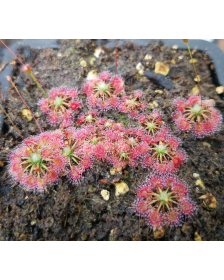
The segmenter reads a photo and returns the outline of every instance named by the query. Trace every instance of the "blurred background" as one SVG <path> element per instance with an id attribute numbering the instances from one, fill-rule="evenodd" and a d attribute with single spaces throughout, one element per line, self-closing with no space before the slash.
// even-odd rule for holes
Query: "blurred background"
<path id="1" fill-rule="evenodd" d="M 224 39 L 201 39 L 204 40 L 214 43 L 216 45 L 224 52 Z M 18 41 L 17 39 L 3 39 L 3 40 L 6 44 L 10 44 L 17 40 Z M 4 45 L 0 44 L 0 48 L 4 47 L 2 46 Z"/>
<path id="2" fill-rule="evenodd" d="M 215 44 L 224 52 L 224 39 L 202 39 L 210 42 L 211 42 Z"/>
<path id="3" fill-rule="evenodd" d="M 213 43 L 216 43 L 214 44 L 218 45 L 218 46 L 224 53 L 224 39 L 215 39 Z"/>

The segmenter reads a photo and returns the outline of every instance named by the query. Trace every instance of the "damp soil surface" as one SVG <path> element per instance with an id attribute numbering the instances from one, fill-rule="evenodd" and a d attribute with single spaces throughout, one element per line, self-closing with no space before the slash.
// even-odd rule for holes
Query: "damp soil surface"
<path id="1" fill-rule="evenodd" d="M 20 143 L 21 139 L 6 117 L 0 140 L 0 240 L 140 240 L 155 240 L 153 231 L 146 225 L 144 219 L 136 216 L 133 207 L 138 186 L 143 183 L 151 171 L 138 166 L 132 169 L 128 167 L 121 172 L 115 175 L 110 174 L 111 167 L 105 163 L 95 164 L 92 169 L 86 172 L 82 181 L 76 186 L 70 184 L 66 178 L 61 178 L 57 185 L 49 186 L 46 192 L 41 194 L 36 194 L 24 191 L 17 183 L 12 181 L 7 172 L 7 159 L 9 152 Z M 172 124 L 171 115 L 173 111 L 172 104 L 173 99 L 180 96 L 185 98 L 197 84 L 194 80 L 195 76 L 192 64 L 189 63 L 189 55 L 187 51 L 176 49 L 171 49 L 158 42 L 152 42 L 146 47 L 139 47 L 130 42 L 118 47 L 118 72 L 125 80 L 127 93 L 139 89 L 145 92 L 145 101 L 152 103 L 160 109 L 167 124 L 172 130 L 175 135 L 182 139 L 184 148 L 188 155 L 188 160 L 179 170 L 178 176 L 190 185 L 190 197 L 198 206 L 197 214 L 190 218 L 183 221 L 182 226 L 176 228 L 166 229 L 165 234 L 160 240 L 178 241 L 183 240 L 224 240 L 224 143 L 223 126 L 219 133 L 202 139 L 195 139 L 189 134 L 180 133 Z M 59 49 L 36 50 L 28 48 L 19 48 L 19 58 L 24 62 L 30 63 L 34 73 L 48 89 L 64 85 L 81 88 L 89 72 L 115 71 L 115 51 L 105 47 L 106 40 L 97 41 L 91 40 L 63 40 L 60 45 Z M 44 131 L 53 129 L 46 121 L 46 116 L 42 114 L 36 105 L 42 94 L 33 81 L 24 73 L 20 72 L 20 64 L 15 64 L 13 72 L 13 79 L 18 88 L 35 115 Z M 216 106 L 224 115 L 224 102 L 215 91 L 216 86 L 211 72 L 212 66 L 211 60 L 206 54 L 193 50 L 193 57 L 197 59 L 196 66 L 201 79 L 201 85 L 203 96 L 216 100 Z M 22 110 L 26 108 L 17 95 L 14 89 L 10 89 L 5 104 L 7 111 L 22 134 L 24 138 L 40 133 L 33 119 L 29 122 L 22 114 Z M 172 81 L 176 87 L 170 90 L 165 89 L 137 72 L 136 65 L 140 62 L 150 71 L 154 71 L 156 61 L 164 62 L 169 65 L 170 70 L 166 78 Z M 115 197 L 115 187 L 111 184 L 102 184 L 100 179 L 105 179 L 115 182 L 121 180 L 128 184 L 130 190 L 125 196 Z M 133 122 L 127 116 L 116 111 L 110 111 L 101 115 L 132 126 Z M 217 202 L 216 207 L 212 209 L 198 197 L 208 193 L 212 194 Z M 108 201 L 104 200 L 100 193 L 103 188 L 110 192 L 110 197 Z M 196 180 L 192 175 L 198 173 L 205 186 L 196 185 Z M 101 46 L 99 57 L 93 56 L 98 45 Z M 151 56 L 150 60 L 144 59 L 147 54 Z M 83 111 L 87 113 L 88 107 L 84 106 Z M 86 97 L 82 94 L 83 105 Z"/>

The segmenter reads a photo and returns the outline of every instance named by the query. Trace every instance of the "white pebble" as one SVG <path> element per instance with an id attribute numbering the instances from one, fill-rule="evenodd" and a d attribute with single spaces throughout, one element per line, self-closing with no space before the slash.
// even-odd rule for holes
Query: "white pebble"
<path id="1" fill-rule="evenodd" d="M 129 187 L 128 186 L 125 182 L 122 181 L 118 183 L 115 183 L 116 188 L 115 195 L 116 196 L 118 197 L 125 194 L 129 191 Z"/>
<path id="2" fill-rule="evenodd" d="M 144 73 L 145 67 L 141 64 L 143 63 L 139 62 L 136 67 L 136 69 L 140 75 L 144 75 Z"/>
<path id="3" fill-rule="evenodd" d="M 104 189 L 101 191 L 101 194 L 104 200 L 108 201 L 109 199 L 110 194 L 109 191 L 108 191 Z"/>

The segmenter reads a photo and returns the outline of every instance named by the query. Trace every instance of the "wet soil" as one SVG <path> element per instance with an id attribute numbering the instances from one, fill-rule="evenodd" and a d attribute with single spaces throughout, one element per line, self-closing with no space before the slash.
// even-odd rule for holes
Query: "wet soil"
<path id="1" fill-rule="evenodd" d="M 132 205 L 135 199 L 135 190 L 143 182 L 150 171 L 139 166 L 133 169 L 127 168 L 123 172 L 112 176 L 109 171 L 111 167 L 104 163 L 95 164 L 93 168 L 84 174 L 84 178 L 78 186 L 71 185 L 66 178 L 61 178 L 57 185 L 50 186 L 44 194 L 35 194 L 26 192 L 16 183 L 11 180 L 7 173 L 7 154 L 20 143 L 21 139 L 6 117 L 3 132 L 0 138 L 0 240 L 154 240 L 153 231 L 145 224 L 144 220 L 136 216 Z M 218 133 L 200 140 L 192 138 L 191 135 L 181 133 L 172 125 L 171 116 L 173 109 L 171 105 L 173 99 L 179 96 L 186 97 L 195 85 L 193 68 L 189 61 L 188 51 L 170 49 L 158 42 L 153 42 L 145 48 L 135 46 L 130 42 L 118 47 L 118 72 L 125 80 L 127 92 L 138 89 L 143 90 L 146 95 L 145 99 L 149 103 L 156 101 L 164 117 L 167 124 L 172 130 L 174 134 L 183 140 L 183 147 L 187 152 L 189 159 L 180 169 L 178 175 L 190 185 L 190 197 L 198 206 L 198 214 L 185 221 L 181 227 L 166 230 L 165 235 L 159 240 L 194 240 L 198 233 L 202 240 L 224 240 L 224 140 L 223 129 Z M 105 47 L 106 40 L 99 41 L 89 40 L 63 40 L 58 50 L 53 49 L 37 50 L 29 48 L 21 48 L 19 54 L 21 61 L 30 63 L 34 73 L 48 89 L 63 85 L 81 88 L 89 71 L 95 70 L 99 73 L 106 70 L 115 73 L 115 51 Z M 31 79 L 26 74 L 21 72 L 19 64 L 15 64 L 13 72 L 13 79 L 27 103 L 35 114 L 43 130 L 51 130 L 44 115 L 40 112 L 36 104 L 42 94 Z M 224 102 L 216 92 L 211 70 L 212 61 L 205 53 L 195 51 L 193 55 L 198 61 L 196 66 L 201 79 L 201 86 L 203 95 L 216 101 L 216 106 L 224 115 Z M 8 113 L 22 133 L 23 138 L 40 133 L 34 121 L 29 121 L 22 116 L 22 110 L 26 107 L 11 88 L 8 94 L 8 99 L 5 103 Z M 169 64 L 170 70 L 167 76 L 175 85 L 175 89 L 167 90 L 145 77 L 138 74 L 135 66 L 140 62 L 150 71 L 154 71 L 156 61 L 161 61 Z M 116 197 L 114 185 L 107 184 L 101 184 L 100 179 L 106 179 L 111 181 L 122 180 L 128 184 L 130 190 L 124 197 Z M 209 192 L 217 199 L 217 205 L 215 209 L 211 210 L 205 207 L 199 197 Z M 106 117 L 112 118 L 127 125 L 134 124 L 126 115 L 113 111 L 102 114 Z M 102 189 L 107 189 L 110 193 L 110 200 L 104 201 L 100 193 Z M 193 173 L 198 173 L 205 187 L 197 186 Z M 98 43 L 104 52 L 97 58 L 93 56 Z M 147 65 L 144 58 L 147 53 L 152 56 Z M 87 107 L 83 107 L 84 112 L 88 111 Z M 86 97 L 83 95 L 83 104 Z"/>

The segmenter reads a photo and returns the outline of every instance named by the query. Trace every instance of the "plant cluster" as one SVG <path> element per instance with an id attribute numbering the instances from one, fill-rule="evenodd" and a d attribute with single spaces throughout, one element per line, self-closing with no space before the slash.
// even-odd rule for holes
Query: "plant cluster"
<path id="1" fill-rule="evenodd" d="M 168 128 L 166 127 L 159 111 L 154 111 L 149 114 L 143 114 L 137 111 L 142 103 L 143 93 L 139 91 L 133 93 L 134 98 L 125 95 L 120 99 L 125 102 L 128 100 L 134 100 L 139 105 L 127 105 L 129 115 L 133 112 L 140 126 L 128 128 L 121 123 L 117 123 L 113 120 L 98 117 L 99 113 L 95 110 L 80 114 L 77 119 L 76 124 L 79 128 L 71 127 L 74 123 L 74 114 L 78 114 L 78 110 L 81 106 L 80 100 L 78 99 L 79 91 L 75 89 L 70 89 L 62 87 L 49 90 L 49 98 L 42 98 L 38 103 L 43 113 L 47 114 L 49 122 L 54 125 L 59 124 L 61 129 L 57 131 L 57 138 L 54 136 L 56 132 L 50 132 L 41 134 L 33 139 L 31 145 L 29 139 L 24 140 L 22 148 L 18 148 L 12 153 L 11 162 L 13 167 L 16 162 L 20 167 L 18 171 L 23 170 L 24 175 L 24 180 L 20 181 L 26 189 L 33 189 L 35 184 L 38 191 L 40 185 L 35 183 L 37 179 L 42 178 L 42 185 L 41 190 L 49 184 L 56 181 L 60 175 L 66 175 L 74 182 L 79 181 L 86 169 L 90 167 L 93 161 L 101 160 L 106 161 L 112 164 L 114 168 L 124 168 L 128 165 L 133 167 L 139 164 L 163 174 L 172 173 L 186 160 L 186 154 L 180 147 L 180 140 L 172 136 Z M 109 81 L 116 89 L 116 93 L 120 92 L 124 90 L 120 78 L 116 79 L 108 73 L 101 73 L 97 79 L 88 81 L 88 84 L 101 84 Z M 54 170 L 58 176 L 53 180 L 47 181 L 47 172 Z M 58 168 L 53 165 L 56 155 L 62 159 L 64 164 Z M 10 172 L 17 181 L 18 175 L 14 169 L 10 167 Z M 28 184 L 26 177 L 33 178 L 33 185 Z M 38 154 L 38 158 L 37 162 L 33 161 L 32 156 Z M 27 149 L 25 161 L 23 159 L 23 149 Z M 48 136 L 46 143 L 41 139 Z M 47 148 L 48 154 L 45 158 L 45 151 Z M 115 97 L 111 91 L 110 98 Z M 41 170 L 36 170 L 38 166 Z M 114 83 L 115 80 L 120 82 Z M 58 135 L 60 130 L 60 138 Z"/>
<path id="2" fill-rule="evenodd" d="M 78 114 L 82 105 L 78 97 L 80 91 L 64 87 L 56 88 L 49 91 L 49 97 L 41 99 L 38 103 L 42 112 L 47 114 L 49 123 L 61 127 L 54 131 L 42 133 L 38 136 L 25 139 L 21 145 L 12 152 L 10 158 L 9 171 L 13 178 L 17 181 L 27 190 L 43 191 L 50 183 L 56 183 L 60 176 L 67 176 L 72 183 L 76 183 L 80 181 L 85 171 L 98 161 L 105 161 L 112 164 L 114 168 L 124 168 L 128 165 L 132 167 L 139 165 L 151 169 L 154 174 L 148 178 L 147 182 L 138 189 L 138 198 L 135 204 L 137 214 L 143 216 L 151 227 L 160 227 L 168 224 L 172 226 L 179 225 L 183 214 L 187 216 L 192 214 L 195 208 L 189 199 L 187 186 L 174 175 L 187 158 L 185 151 L 180 148 L 181 142 L 178 138 L 174 137 L 163 120 L 160 112 L 156 110 L 150 113 L 145 113 L 146 105 L 143 100 L 144 94 L 140 91 L 136 91 L 130 96 L 124 95 L 124 83 L 120 77 L 114 77 L 107 73 L 101 73 L 97 78 L 87 82 L 83 88 L 88 97 L 88 104 L 90 108 L 96 107 L 96 110 Z M 213 123 L 216 127 L 220 125 L 221 118 L 217 110 L 213 108 L 214 104 L 210 100 L 200 103 L 200 96 L 190 96 L 188 100 L 178 99 L 173 101 L 178 111 L 173 116 L 177 125 L 183 126 L 184 121 L 192 126 L 193 131 L 197 131 L 195 127 L 201 123 L 208 129 L 208 122 Z M 98 108 L 103 109 L 118 109 L 137 120 L 138 127 L 125 127 L 123 123 L 117 123 L 113 120 L 100 117 Z M 77 128 L 73 127 L 75 114 L 77 117 L 76 124 Z"/>
<path id="3" fill-rule="evenodd" d="M 75 184 L 80 181 L 85 171 L 99 161 L 105 161 L 113 165 L 113 167 L 123 169 L 128 165 L 132 167 L 139 165 L 152 170 L 152 175 L 138 190 L 138 198 L 134 205 L 137 213 L 145 218 L 148 226 L 159 228 L 167 225 L 174 226 L 180 225 L 183 216 L 188 216 L 194 214 L 195 208 L 189 198 L 187 185 L 173 174 L 177 172 L 179 167 L 186 161 L 187 156 L 184 150 L 180 148 L 181 142 L 178 138 L 174 137 L 163 120 L 161 114 L 157 109 L 148 114 L 143 100 L 144 96 L 143 92 L 137 90 L 130 96 L 125 95 L 123 80 L 119 77 L 112 76 L 108 73 L 101 73 L 96 79 L 90 80 L 84 85 L 83 90 L 88 96 L 88 104 L 91 111 L 81 114 L 79 110 L 82 106 L 82 102 L 78 99 L 79 91 L 65 87 L 55 88 L 49 91 L 48 98 L 42 98 L 38 103 L 42 112 L 47 114 L 49 123 L 53 125 L 58 125 L 60 129 L 42 133 L 37 136 L 25 139 L 21 145 L 12 152 L 10 157 L 9 172 L 15 181 L 19 182 L 26 190 L 44 191 L 49 184 L 56 183 L 60 176 L 67 176 L 71 182 Z M 205 134 L 196 132 L 199 125 L 211 133 L 220 126 L 222 119 L 211 100 L 206 100 L 200 103 L 200 96 L 190 96 L 188 100 L 178 99 L 173 102 L 177 109 L 173 116 L 176 124 L 184 131 L 193 129 L 195 135 L 200 136 Z M 136 120 L 138 127 L 125 127 L 123 123 L 118 123 L 111 119 L 101 118 L 98 108 L 103 109 L 118 109 Z M 209 131 L 209 124 L 214 127 Z"/>

